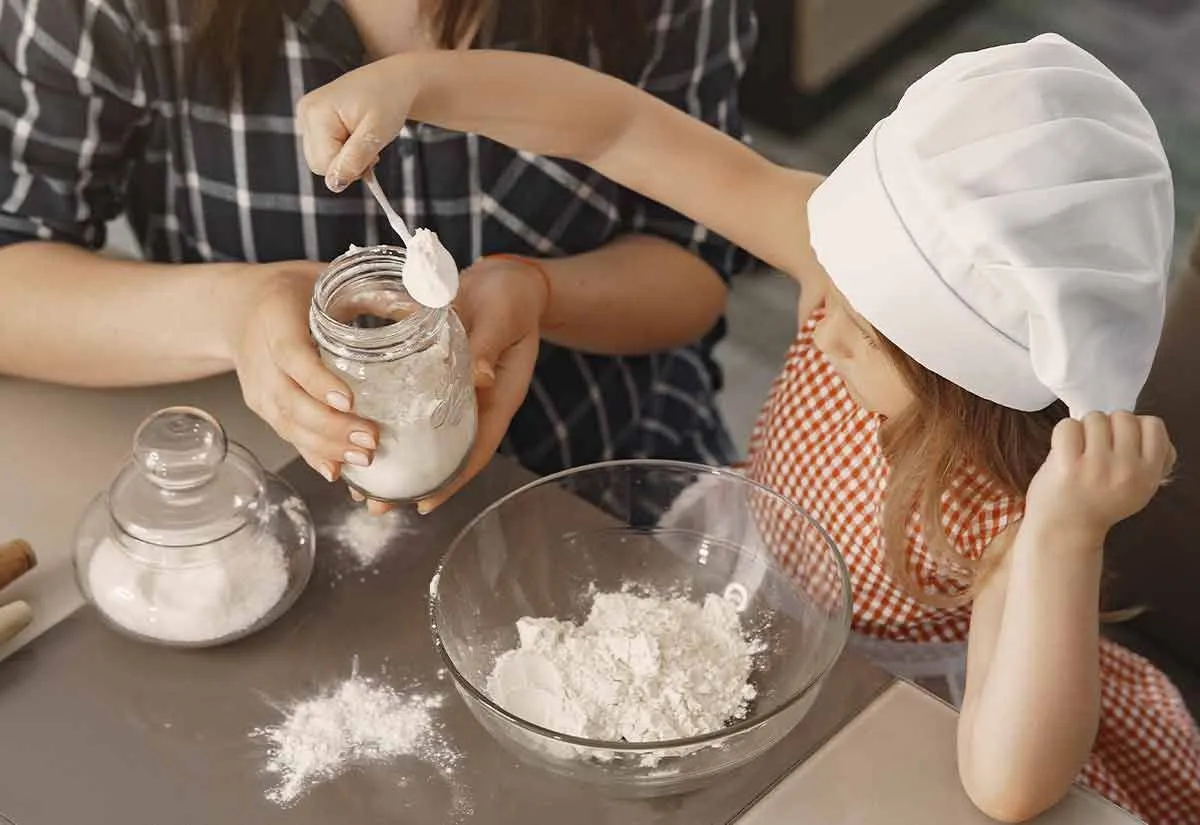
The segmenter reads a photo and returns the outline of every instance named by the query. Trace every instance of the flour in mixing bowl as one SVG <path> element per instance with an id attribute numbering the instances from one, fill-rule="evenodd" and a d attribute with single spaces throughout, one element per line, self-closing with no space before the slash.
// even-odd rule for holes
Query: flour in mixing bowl
<path id="1" fill-rule="evenodd" d="M 551 618 L 522 618 L 517 623 L 520 646 L 499 656 L 487 685 L 493 699 L 510 712 L 536 724 L 561 733 L 605 741 L 653 742 L 694 736 L 714 731 L 745 715 L 756 690 L 749 681 L 755 655 L 762 647 L 746 638 L 734 603 L 712 593 L 700 605 L 683 598 L 645 597 L 625 592 L 597 594 L 586 622 L 580 625 Z"/>

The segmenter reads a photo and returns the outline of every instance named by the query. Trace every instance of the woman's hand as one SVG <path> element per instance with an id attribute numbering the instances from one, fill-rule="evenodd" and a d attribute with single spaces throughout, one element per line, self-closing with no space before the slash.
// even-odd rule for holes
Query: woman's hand
<path id="1" fill-rule="evenodd" d="M 501 444 L 513 417 L 525 399 L 531 382 L 538 352 L 541 319 L 549 298 L 549 284 L 533 264 L 505 258 L 484 258 L 462 273 L 460 289 L 454 305 L 468 333 L 478 400 L 478 426 L 475 444 L 462 472 L 443 490 L 418 504 L 419 513 L 427 514 L 455 493 L 487 465 Z M 369 509 L 376 514 L 387 511 L 391 506 L 382 502 L 368 501 Z"/>
<path id="2" fill-rule="evenodd" d="M 1163 422 L 1157 418 L 1121 412 L 1109 415 L 1093 412 L 1080 421 L 1069 419 L 1059 422 L 1053 434 L 1050 453 L 1029 486 L 1025 522 L 1078 535 L 1097 547 L 1112 526 L 1144 508 L 1170 473 L 1175 461 L 1176 454 Z"/>
<path id="3" fill-rule="evenodd" d="M 245 266 L 245 271 L 230 274 L 246 285 L 231 313 L 225 335 L 247 405 L 285 439 L 294 445 L 306 462 L 330 482 L 337 478 L 343 461 L 364 465 L 369 464 L 379 435 L 375 423 L 352 415 L 353 397 L 347 385 L 323 365 L 309 334 L 307 318 L 314 284 L 324 264 L 304 261 Z"/>
<path id="4" fill-rule="evenodd" d="M 503 440 L 513 417 L 525 399 L 531 383 L 539 347 L 541 319 L 549 299 L 549 284 L 534 265 L 503 258 L 484 258 L 463 273 L 455 307 L 468 333 L 478 396 L 479 414 L 477 434 L 473 450 L 463 471 L 450 486 L 419 505 L 421 513 L 427 513 L 450 497 L 488 464 Z"/>

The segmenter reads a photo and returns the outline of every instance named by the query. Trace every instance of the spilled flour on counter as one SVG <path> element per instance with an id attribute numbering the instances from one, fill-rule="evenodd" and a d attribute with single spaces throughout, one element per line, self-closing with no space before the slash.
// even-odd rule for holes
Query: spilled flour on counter
<path id="1" fill-rule="evenodd" d="M 712 593 L 699 605 L 685 598 L 644 597 L 624 592 L 597 594 L 586 622 L 580 625 L 551 618 L 521 618 L 517 623 L 520 646 L 499 656 L 487 686 L 494 700 L 511 712 L 545 728 L 572 735 L 608 741 L 650 742 L 689 737 L 718 730 L 731 720 L 744 717 L 757 691 L 749 681 L 754 655 L 763 648 L 743 633 L 735 603 Z"/>
<path id="2" fill-rule="evenodd" d="M 252 731 L 251 736 L 267 740 L 269 753 L 266 771 L 278 778 L 277 784 L 268 791 L 267 798 L 284 807 L 295 802 L 315 784 L 332 780 L 357 764 L 386 762 L 403 757 L 413 757 L 432 766 L 444 777 L 451 777 L 460 755 L 445 742 L 434 714 L 445 703 L 443 694 L 403 693 L 358 674 L 357 667 L 351 677 L 333 688 L 285 709 L 285 719 L 278 724 Z"/>
<path id="3" fill-rule="evenodd" d="M 334 539 L 339 548 L 339 552 L 349 560 L 356 571 L 363 571 L 373 568 L 385 555 L 395 538 L 417 532 L 417 528 L 410 523 L 410 517 L 398 508 L 377 516 L 370 513 L 365 507 L 359 506 L 348 510 L 342 519 L 334 525 L 323 528 L 322 532 Z"/>

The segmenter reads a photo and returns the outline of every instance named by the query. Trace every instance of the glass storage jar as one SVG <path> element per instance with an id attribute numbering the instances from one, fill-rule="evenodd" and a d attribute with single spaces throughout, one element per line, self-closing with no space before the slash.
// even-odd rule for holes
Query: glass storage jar
<path id="1" fill-rule="evenodd" d="M 406 292 L 401 278 L 406 254 L 402 248 L 385 245 L 352 249 L 333 261 L 316 282 L 310 313 L 310 327 L 325 364 L 342 377 L 352 390 L 355 413 L 379 423 L 378 446 L 369 467 L 344 464 L 341 475 L 348 484 L 369 498 L 398 503 L 418 501 L 440 490 L 460 472 L 474 443 L 477 419 L 476 401 L 466 333 L 453 308 L 432 309 L 419 304 Z"/>
<path id="2" fill-rule="evenodd" d="M 183 647 L 213 646 L 239 639 L 272 623 L 292 605 L 308 583 L 313 568 L 315 531 L 306 504 L 285 481 L 265 471 L 250 451 L 228 439 L 216 418 L 194 407 L 170 407 L 152 414 L 137 428 L 131 454 L 108 489 L 91 502 L 78 527 L 75 544 L 75 572 L 83 593 L 112 627 L 141 640 Z"/>

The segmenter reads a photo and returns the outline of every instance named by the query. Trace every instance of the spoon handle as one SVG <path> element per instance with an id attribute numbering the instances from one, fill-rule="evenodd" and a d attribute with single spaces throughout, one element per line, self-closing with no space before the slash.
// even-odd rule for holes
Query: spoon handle
<path id="1" fill-rule="evenodd" d="M 400 237 L 407 247 L 412 241 L 412 236 L 400 215 L 395 211 L 379 183 L 373 170 L 368 170 L 363 179 L 371 193 L 379 204 L 392 228 Z"/>

